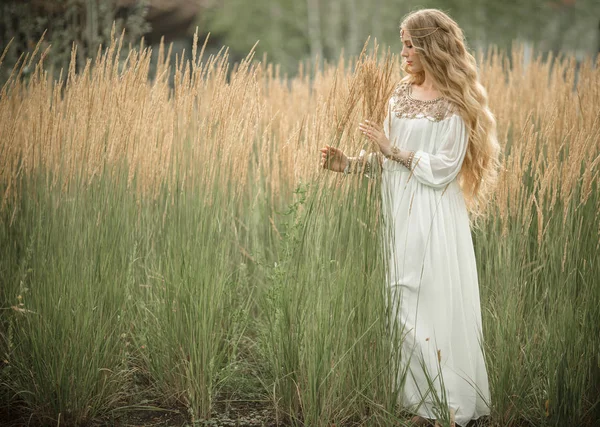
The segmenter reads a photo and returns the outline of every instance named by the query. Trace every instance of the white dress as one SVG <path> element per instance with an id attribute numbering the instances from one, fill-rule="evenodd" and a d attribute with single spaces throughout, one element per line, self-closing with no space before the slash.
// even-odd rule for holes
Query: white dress
<path id="1" fill-rule="evenodd" d="M 430 419 L 436 418 L 441 408 L 431 389 L 442 399 L 445 391 L 446 406 L 454 409 L 456 423 L 462 425 L 489 413 L 490 394 L 482 346 L 481 310 L 475 257 L 465 201 L 457 179 L 467 147 L 468 135 L 464 122 L 447 100 L 419 101 L 410 96 L 411 86 L 401 82 L 390 99 L 384 129 L 393 146 L 415 152 L 412 172 L 394 160 L 382 159 L 382 204 L 390 240 L 388 282 L 393 300 L 393 315 L 404 336 L 401 352 L 401 366 L 406 375 L 400 403 L 408 411 Z M 430 388 L 425 371 L 434 384 Z"/>

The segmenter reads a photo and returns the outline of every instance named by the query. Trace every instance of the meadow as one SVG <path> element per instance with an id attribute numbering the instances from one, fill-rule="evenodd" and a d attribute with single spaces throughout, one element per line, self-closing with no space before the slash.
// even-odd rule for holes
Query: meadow
<path id="1" fill-rule="evenodd" d="M 117 422 L 133 410 L 181 410 L 190 422 L 202 425 L 231 402 L 245 402 L 269 409 L 272 424 L 304 426 L 404 426 L 408 419 L 396 403 L 400 338 L 386 320 L 385 259 L 382 252 L 379 180 L 357 175 L 346 176 L 321 170 L 319 148 L 329 143 L 349 153 L 373 149 L 356 129 L 364 118 L 382 121 L 387 96 L 401 77 L 399 57 L 372 47 L 359 56 L 311 69 L 301 64 L 296 77 L 282 76 L 277 66 L 252 56 L 230 69 L 226 51 L 208 58 L 194 48 L 193 61 L 170 64 L 162 47 L 155 80 L 147 79 L 151 56 L 147 48 L 133 49 L 123 61 L 118 38 L 80 71 L 73 64 L 55 82 L 44 67 L 44 58 L 53 51 L 36 51 L 23 58 L 0 93 L 0 407 L 11 417 L 23 417 L 33 425 L 81 425 Z M 510 55 L 493 50 L 478 57 L 482 82 L 487 89 L 502 149 L 500 179 L 484 215 L 472 224 L 479 273 L 486 357 L 492 398 L 490 416 L 481 424 L 492 426 L 595 426 L 600 422 L 600 63 L 566 56 L 534 58 L 526 65 L 517 47 Z M 29 78 L 21 78 L 25 66 L 35 70 Z"/>

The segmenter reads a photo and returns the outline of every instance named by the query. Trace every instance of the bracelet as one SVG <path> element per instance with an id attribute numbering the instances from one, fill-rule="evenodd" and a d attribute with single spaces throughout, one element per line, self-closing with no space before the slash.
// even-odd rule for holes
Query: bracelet
<path id="1" fill-rule="evenodd" d="M 415 155 L 414 151 L 409 152 L 408 158 L 406 160 L 401 157 L 400 154 L 400 149 L 395 146 L 391 148 L 391 154 L 384 156 L 391 160 L 395 161 L 401 164 L 409 170 L 412 170 L 412 163 Z"/>
<path id="2" fill-rule="evenodd" d="M 408 166 L 407 166 L 409 170 L 412 170 L 412 165 L 415 154 L 414 150 L 413 152 L 412 150 L 409 154 L 407 162 L 408 164 Z"/>
<path id="3" fill-rule="evenodd" d="M 347 157 L 348 160 L 346 166 L 343 171 L 345 175 L 357 173 L 364 173 L 365 176 L 368 177 L 373 173 L 377 171 L 372 163 L 371 155 L 367 155 L 365 151 L 361 150 L 359 157 Z"/>

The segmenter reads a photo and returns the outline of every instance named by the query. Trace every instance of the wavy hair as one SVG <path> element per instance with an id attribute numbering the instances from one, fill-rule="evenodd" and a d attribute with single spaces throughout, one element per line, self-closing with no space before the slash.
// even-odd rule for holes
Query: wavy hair
<path id="1" fill-rule="evenodd" d="M 467 151 L 460 173 L 460 183 L 472 213 L 477 217 L 484 210 L 485 204 L 497 180 L 499 147 L 496 132 L 496 121 L 488 106 L 488 100 L 486 91 L 479 81 L 476 61 L 473 55 L 468 52 L 463 33 L 455 21 L 443 12 L 435 9 L 423 9 L 405 15 L 399 29 L 407 31 L 423 65 L 423 71 L 413 74 L 405 67 L 408 76 L 404 80 L 419 85 L 423 83 L 426 73 L 442 95 L 456 106 L 469 131 L 469 138 Z"/>

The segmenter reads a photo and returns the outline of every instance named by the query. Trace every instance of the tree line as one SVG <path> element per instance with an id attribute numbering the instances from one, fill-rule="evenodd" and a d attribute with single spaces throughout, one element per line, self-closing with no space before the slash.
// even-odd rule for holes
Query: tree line
<path id="1" fill-rule="evenodd" d="M 191 51 L 192 34 L 198 27 L 200 42 L 210 33 L 208 52 L 216 51 L 223 45 L 228 46 L 232 60 L 242 59 L 258 41 L 256 52 L 259 59 L 265 55 L 270 62 L 279 64 L 283 72 L 294 75 L 301 60 L 336 61 L 342 53 L 347 57 L 358 55 L 369 36 L 399 52 L 399 24 L 403 16 L 415 9 L 425 7 L 439 8 L 450 14 L 464 30 L 468 45 L 475 50 L 486 50 L 490 45 L 509 51 L 516 40 L 540 52 L 570 52 L 579 57 L 597 54 L 600 50 L 600 2 L 596 0 L 477 0 L 327 0 L 179 0 L 170 2 L 171 16 L 178 14 L 178 7 L 194 13 L 186 22 L 187 30 L 181 31 L 181 22 L 173 21 L 177 36 L 186 35 L 178 41 L 168 35 L 166 41 L 176 43 L 173 55 Z M 152 22 L 152 12 L 167 10 L 163 0 L 78 0 L 30 1 L 4 0 L 0 6 L 0 55 L 12 38 L 12 47 L 5 57 L 0 73 L 0 82 L 5 80 L 21 54 L 31 50 L 46 30 L 46 44 L 52 43 L 52 54 L 47 57 L 45 64 L 57 72 L 69 64 L 73 42 L 78 46 L 78 68 L 84 67 L 86 58 L 96 56 L 98 47 L 109 45 L 113 24 L 118 34 L 126 30 L 122 55 L 126 56 L 129 46 L 137 46 L 141 37 L 145 37 L 147 42 L 156 43 L 160 38 L 160 31 L 169 31 L 169 20 L 161 17 Z"/>

